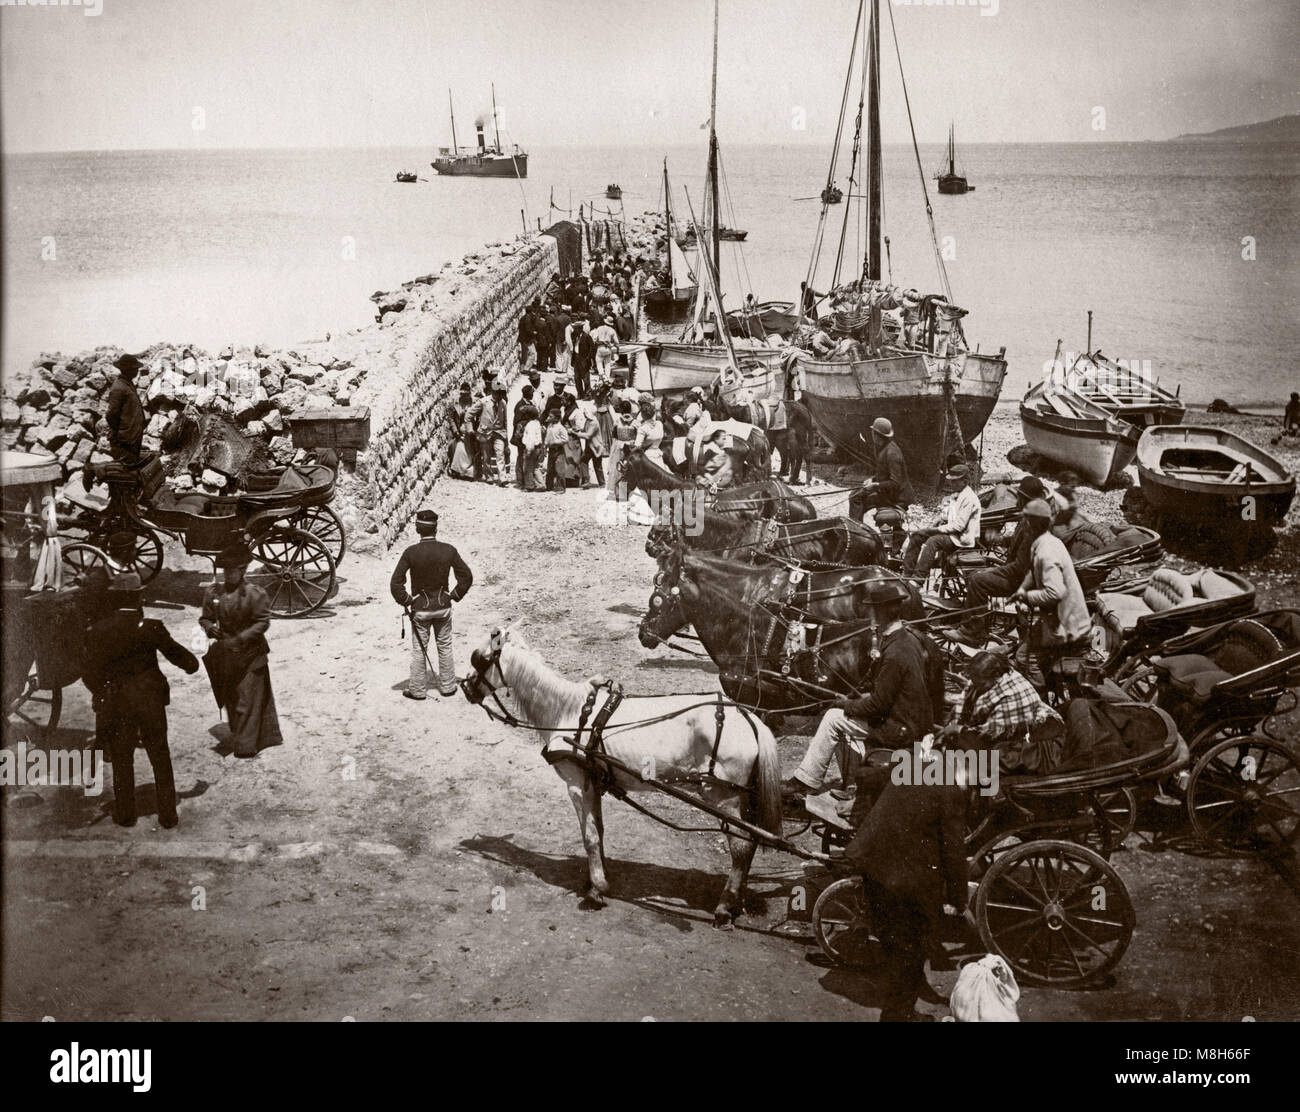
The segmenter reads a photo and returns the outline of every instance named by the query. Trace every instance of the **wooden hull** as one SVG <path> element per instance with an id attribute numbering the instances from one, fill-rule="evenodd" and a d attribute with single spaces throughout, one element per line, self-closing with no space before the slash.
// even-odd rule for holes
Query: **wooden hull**
<path id="1" fill-rule="evenodd" d="M 1148 503 L 1158 514 L 1173 515 L 1186 522 L 1227 529 L 1251 523 L 1272 527 L 1283 522 L 1295 496 L 1295 480 L 1277 460 L 1255 445 L 1223 429 L 1180 425 L 1155 427 L 1144 433 L 1138 450 L 1138 467 L 1141 490 Z M 1243 464 L 1249 465 L 1258 477 L 1252 481 L 1226 482 L 1221 475 Z M 1202 475 L 1195 474 L 1197 466 L 1204 468 Z"/>
<path id="2" fill-rule="evenodd" d="M 729 363 L 725 348 L 673 343 L 654 343 L 648 350 L 648 368 L 638 368 L 635 388 L 656 394 L 675 393 L 697 386 L 710 390 Z M 755 397 L 781 397 L 784 392 L 783 352 L 763 347 L 753 349 L 737 346 L 736 355 Z"/>
<path id="3" fill-rule="evenodd" d="M 904 453 L 913 485 L 933 486 L 943 465 L 941 439 L 950 391 L 965 441 L 977 441 L 996 403 L 1007 371 L 1004 358 L 965 352 L 950 359 L 926 354 L 910 354 L 853 362 L 830 362 L 806 359 L 800 362 L 804 379 L 803 400 L 821 430 L 833 444 L 860 459 L 871 459 L 870 423 L 881 416 L 894 425 L 895 439 Z"/>
<path id="4" fill-rule="evenodd" d="M 1072 418 L 1042 412 L 1033 406 L 1022 403 L 1020 413 L 1026 443 L 1033 452 L 1074 471 L 1082 478 L 1099 487 L 1104 487 L 1113 481 L 1132 461 L 1136 452 L 1139 434 L 1131 426 L 1113 419 Z"/>
<path id="5" fill-rule="evenodd" d="M 685 290 L 673 291 L 665 289 L 643 291 L 642 302 L 647 316 L 659 322 L 672 323 L 684 321 L 690 316 L 697 293 L 693 287 Z"/>
<path id="6" fill-rule="evenodd" d="M 944 175 L 938 179 L 938 193 L 946 195 L 961 195 L 974 190 L 968 185 L 967 178 L 951 175 Z"/>

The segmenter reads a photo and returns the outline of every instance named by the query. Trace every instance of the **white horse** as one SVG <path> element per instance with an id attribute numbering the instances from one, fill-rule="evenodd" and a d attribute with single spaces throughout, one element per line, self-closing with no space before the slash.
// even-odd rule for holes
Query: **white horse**
<path id="1" fill-rule="evenodd" d="M 724 701 L 719 730 L 717 697 L 676 695 L 627 698 L 614 710 L 603 729 L 602 752 L 650 779 L 690 784 L 692 792 L 723 811 L 779 836 L 782 830 L 779 752 L 773 734 L 757 717 Z M 552 754 L 573 751 L 562 739 L 576 732 L 584 705 L 596 695 L 580 744 L 590 743 L 589 729 L 608 696 L 601 677 L 575 683 L 556 674 L 516 632 L 497 630 L 473 658 L 475 672 L 464 683 L 465 695 L 475 704 L 505 688 L 512 693 L 519 725 L 535 729 Z M 605 787 L 575 760 L 559 760 L 553 766 L 566 785 L 579 820 L 589 865 L 588 901 L 602 907 L 610 888 L 605 872 L 601 799 Z M 744 886 L 757 845 L 750 837 L 727 832 L 732 868 L 715 912 L 714 927 L 729 929 L 742 907 Z M 651 793 L 655 788 L 616 770 L 612 776 L 620 790 Z M 697 778 L 712 771 L 711 777 L 702 785 Z"/>

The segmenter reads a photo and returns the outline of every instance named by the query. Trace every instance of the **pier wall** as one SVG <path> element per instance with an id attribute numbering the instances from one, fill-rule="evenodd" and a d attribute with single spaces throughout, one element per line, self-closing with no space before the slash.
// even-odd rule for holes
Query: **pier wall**
<path id="1" fill-rule="evenodd" d="M 517 324 L 529 301 L 540 296 L 559 265 L 556 239 L 543 236 L 518 246 L 512 255 L 496 257 L 456 289 L 456 296 L 437 306 L 436 315 L 422 330 L 403 365 L 380 383 L 371 378 L 363 385 L 379 387 L 372 400 L 372 437 L 365 464 L 374 503 L 367 515 L 366 532 L 375 527 L 385 547 L 391 545 L 427 501 L 435 483 L 447 467 L 454 440 L 448 414 L 462 384 L 472 384 L 478 393 L 484 371 L 497 371 L 509 382 L 519 375 Z"/>

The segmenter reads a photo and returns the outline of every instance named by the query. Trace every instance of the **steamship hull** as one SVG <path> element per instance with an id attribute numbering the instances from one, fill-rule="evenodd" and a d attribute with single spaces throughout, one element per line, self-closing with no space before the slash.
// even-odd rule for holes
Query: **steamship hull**
<path id="1" fill-rule="evenodd" d="M 528 170 L 528 154 L 521 154 L 517 156 L 502 155 L 482 156 L 474 155 L 455 158 L 439 158 L 431 163 L 432 168 L 441 176 L 465 176 L 478 177 L 527 178 Z"/>
<path id="2" fill-rule="evenodd" d="M 950 397 L 966 444 L 978 439 L 998 400 L 1008 366 L 1002 357 L 970 353 L 946 357 L 917 353 L 856 361 L 824 361 L 802 358 L 799 365 L 803 378 L 803 400 L 821 431 L 835 447 L 868 463 L 872 458 L 871 423 L 880 416 L 890 420 L 914 485 L 933 486 L 937 482 L 942 464 L 942 437 Z"/>

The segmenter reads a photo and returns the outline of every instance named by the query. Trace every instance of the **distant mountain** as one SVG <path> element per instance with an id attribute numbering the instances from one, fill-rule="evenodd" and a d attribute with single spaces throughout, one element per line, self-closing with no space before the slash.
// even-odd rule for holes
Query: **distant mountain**
<path id="1" fill-rule="evenodd" d="M 1206 133 L 1182 134 L 1171 141 L 1205 140 L 1245 142 L 1300 142 L 1300 112 L 1262 122 L 1226 128 Z"/>

